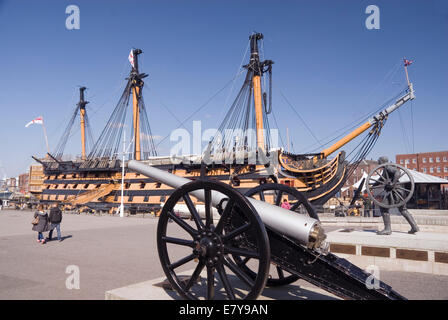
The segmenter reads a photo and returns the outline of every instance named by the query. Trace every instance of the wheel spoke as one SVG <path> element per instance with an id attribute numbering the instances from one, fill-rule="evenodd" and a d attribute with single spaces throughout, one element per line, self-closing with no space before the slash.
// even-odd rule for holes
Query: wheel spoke
<path id="1" fill-rule="evenodd" d="M 386 169 L 386 166 L 383 170 L 383 174 L 384 173 L 386 177 L 385 177 L 388 181 L 390 178 L 387 168 Z"/>
<path id="2" fill-rule="evenodd" d="M 278 190 L 275 201 L 275 205 L 278 206 L 280 206 L 282 196 L 283 192 L 280 190 Z"/>
<path id="3" fill-rule="evenodd" d="M 214 267 L 208 267 L 207 265 L 207 300 L 213 300 L 215 295 L 214 274 Z"/>
<path id="4" fill-rule="evenodd" d="M 223 236 L 222 239 L 223 241 L 227 241 L 246 231 L 250 229 L 251 225 L 250 223 L 247 223 L 228 233 Z"/>
<path id="5" fill-rule="evenodd" d="M 391 204 L 395 204 L 397 203 L 395 197 L 394 198 L 394 193 L 391 191 L 389 194 L 391 200 Z"/>
<path id="6" fill-rule="evenodd" d="M 383 200 L 388 200 L 386 199 L 389 194 L 390 193 L 386 192 L 383 197 L 383 198 L 381 202 L 385 204 L 387 203 Z"/>
<path id="7" fill-rule="evenodd" d="M 280 279 L 284 279 L 284 277 L 285 277 L 282 269 L 278 266 L 276 267 L 279 278 Z"/>
<path id="8" fill-rule="evenodd" d="M 411 190 L 401 187 L 397 186 L 394 187 L 397 189 L 399 189 L 405 191 L 407 193 L 411 193 Z"/>
<path id="9" fill-rule="evenodd" d="M 370 184 L 373 184 L 371 183 L 370 182 L 370 180 L 376 181 L 374 182 L 380 185 L 385 185 L 385 182 L 383 181 L 378 180 L 372 177 L 369 179 L 369 185 Z"/>
<path id="10" fill-rule="evenodd" d="M 215 229 L 215 231 L 217 234 L 221 234 L 225 223 L 232 211 L 233 210 L 234 202 L 231 198 L 227 203 L 222 215 Z"/>
<path id="11" fill-rule="evenodd" d="M 220 278 L 222 282 L 226 292 L 230 300 L 235 300 L 235 295 L 232 287 L 225 271 L 225 269 L 222 264 L 218 264 L 217 267 L 217 271 Z"/>
<path id="12" fill-rule="evenodd" d="M 211 204 L 212 206 L 211 195 L 211 190 L 208 188 L 204 188 L 205 208 L 206 227 L 209 228 L 213 223 L 212 211 Z"/>
<path id="13" fill-rule="evenodd" d="M 393 190 L 392 192 L 396 195 L 404 202 L 405 202 L 405 200 L 402 196 L 398 191 Z"/>
<path id="14" fill-rule="evenodd" d="M 178 238 L 168 237 L 164 236 L 163 238 L 162 236 L 162 240 L 168 243 L 176 244 L 184 246 L 193 247 L 194 247 L 194 242 L 190 240 L 187 240 Z"/>
<path id="15" fill-rule="evenodd" d="M 198 229 L 204 228 L 204 225 L 196 209 L 194 204 L 189 195 L 190 194 L 186 194 L 182 196 L 193 218 Z"/>
<path id="16" fill-rule="evenodd" d="M 250 251 L 237 248 L 234 247 L 224 246 L 224 249 L 225 253 L 228 253 L 240 256 L 243 256 L 258 259 L 259 257 L 258 252 L 254 251 Z"/>
<path id="17" fill-rule="evenodd" d="M 239 260 L 241 261 L 237 263 L 238 266 L 242 266 L 247 264 L 247 262 L 252 258 L 248 257 L 245 257 L 243 260 Z"/>
<path id="18" fill-rule="evenodd" d="M 186 285 L 184 289 L 187 293 L 191 288 L 197 281 L 205 265 L 206 264 L 202 261 L 199 261 L 199 262 L 194 271 L 191 277 Z"/>
<path id="19" fill-rule="evenodd" d="M 196 257 L 194 254 L 191 254 L 179 260 L 174 263 L 173 263 L 168 266 L 170 270 L 173 270 L 186 263 L 187 263 L 192 260 Z"/>
<path id="20" fill-rule="evenodd" d="M 384 181 L 385 183 L 385 177 L 381 174 L 383 173 L 377 170 L 376 169 L 374 173 L 376 174 L 372 174 L 372 176 L 377 175 L 379 178 L 379 179 Z M 370 178 L 373 179 L 372 177 Z"/>
<path id="21" fill-rule="evenodd" d="M 180 226 L 186 231 L 193 237 L 197 235 L 198 234 L 197 230 L 194 229 L 180 218 L 172 212 L 170 211 L 168 214 L 171 219 L 172 219 Z"/>
<path id="22" fill-rule="evenodd" d="M 253 280 L 248 277 L 240 268 L 231 261 L 228 260 L 226 256 L 223 261 L 226 266 L 239 278 L 249 286 L 252 287 L 254 284 Z"/>

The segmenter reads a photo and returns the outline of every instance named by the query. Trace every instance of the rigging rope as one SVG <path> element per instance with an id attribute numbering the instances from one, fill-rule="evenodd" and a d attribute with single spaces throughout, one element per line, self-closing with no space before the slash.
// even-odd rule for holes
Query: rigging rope
<path id="1" fill-rule="evenodd" d="M 323 145 L 322 144 L 316 136 L 303 119 L 300 115 L 295 109 L 289 101 L 285 96 L 281 90 L 280 91 L 280 92 L 282 96 L 287 103 L 294 112 L 298 117 L 301 121 L 304 126 L 306 127 L 309 132 L 317 142 L 323 149 Z"/>

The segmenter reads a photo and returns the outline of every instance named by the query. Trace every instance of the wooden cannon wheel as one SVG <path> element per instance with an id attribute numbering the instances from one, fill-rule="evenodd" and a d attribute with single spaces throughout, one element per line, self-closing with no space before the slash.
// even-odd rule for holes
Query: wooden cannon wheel
<path id="1" fill-rule="evenodd" d="M 224 183 L 212 181 L 198 180 L 180 187 L 172 194 L 164 206 L 159 219 L 157 234 L 157 243 L 159 256 L 164 272 L 170 283 L 180 296 L 187 299 L 256 299 L 265 287 L 270 265 L 270 253 L 269 242 L 265 227 L 256 211 L 247 199 L 237 191 Z M 248 257 L 257 262 L 257 274 L 255 278 L 248 277 L 235 263 L 231 258 L 232 254 Z M 222 204 L 222 215 L 217 223 L 213 220 L 212 199 L 212 192 L 219 192 L 226 197 Z M 181 219 L 176 213 L 176 205 L 184 201 L 192 218 L 191 222 Z M 205 221 L 201 218 L 200 213 L 195 203 L 195 196 L 202 192 L 203 197 Z M 246 246 L 247 241 L 240 241 L 241 237 L 249 241 L 252 246 Z"/>
<path id="2" fill-rule="evenodd" d="M 385 208 L 392 208 L 404 206 L 411 198 L 414 192 L 415 185 L 414 180 L 409 170 L 397 164 L 389 163 L 384 163 L 373 169 L 366 178 L 366 188 L 368 195 L 376 205 Z M 395 173 L 392 177 L 389 171 L 384 169 L 391 167 Z M 408 181 L 399 181 L 403 177 L 407 175 Z M 410 189 L 405 187 L 410 183 Z"/>
<path id="3" fill-rule="evenodd" d="M 299 213 L 308 215 L 318 220 L 320 219 L 307 199 L 302 193 L 291 187 L 281 184 L 271 183 L 269 184 L 262 184 L 247 191 L 245 196 L 255 198 L 258 200 L 267 201 L 267 200 L 280 207 L 282 200 L 286 195 L 291 203 L 290 210 Z M 270 273 L 267 282 L 267 286 L 273 287 L 287 285 L 298 280 L 299 276 L 292 274 L 290 274 L 277 265 Z M 237 255 L 232 255 L 235 261 L 246 274 L 252 278 L 256 278 L 256 272 L 253 271 L 247 263 L 250 260 L 246 257 L 241 257 Z"/>

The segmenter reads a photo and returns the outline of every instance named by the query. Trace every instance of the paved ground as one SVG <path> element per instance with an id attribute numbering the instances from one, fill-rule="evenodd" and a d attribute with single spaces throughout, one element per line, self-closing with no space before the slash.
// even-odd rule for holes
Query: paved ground
<path id="1" fill-rule="evenodd" d="M 1 210 L 0 215 L 0 299 L 104 299 L 105 291 L 164 276 L 159 262 L 155 241 L 157 218 L 125 218 L 102 216 L 72 215 L 64 215 L 62 226 L 63 242 L 53 241 L 43 245 L 36 242 L 37 234 L 31 230 L 32 212 Z M 441 299 L 448 300 L 448 277 L 414 273 L 390 272 L 382 271 L 380 277 L 400 293 L 411 299 Z M 66 280 L 71 275 L 66 273 L 66 268 L 71 265 L 78 266 L 80 271 L 80 289 L 66 289 Z M 304 284 L 299 280 L 298 285 Z"/>

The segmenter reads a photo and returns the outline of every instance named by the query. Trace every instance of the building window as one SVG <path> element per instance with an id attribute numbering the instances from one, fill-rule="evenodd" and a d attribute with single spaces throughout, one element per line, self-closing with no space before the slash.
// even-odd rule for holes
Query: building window
<path id="1" fill-rule="evenodd" d="M 448 171 L 448 167 L 444 167 L 444 172 L 447 173 Z"/>
<path id="2" fill-rule="evenodd" d="M 423 160 L 423 163 L 426 163 L 426 158 L 421 159 Z"/>
<path id="3" fill-rule="evenodd" d="M 443 162 L 447 162 L 447 157 L 445 155 L 443 158 Z"/>
<path id="4" fill-rule="evenodd" d="M 440 157 L 436 157 L 436 162 L 440 162 Z"/>
<path id="5" fill-rule="evenodd" d="M 430 164 L 431 163 L 433 163 L 433 158 L 431 156 L 429 159 Z"/>
<path id="6" fill-rule="evenodd" d="M 423 168 L 423 173 L 426 173 L 427 171 L 427 169 L 425 168 Z"/>
<path id="7" fill-rule="evenodd" d="M 441 173 L 441 167 L 437 167 L 437 173 Z"/>
<path id="8" fill-rule="evenodd" d="M 417 160 L 416 159 L 412 159 L 412 163 L 415 164 L 417 163 Z"/>
<path id="9" fill-rule="evenodd" d="M 408 158 L 407 160 L 406 158 L 405 163 L 405 164 L 409 164 L 410 163 Z"/>
<path id="10" fill-rule="evenodd" d="M 400 164 L 404 164 L 404 162 L 402 158 L 400 161 Z"/>
<path id="11" fill-rule="evenodd" d="M 430 173 L 434 173 L 434 168 L 432 166 L 430 169 Z"/>

